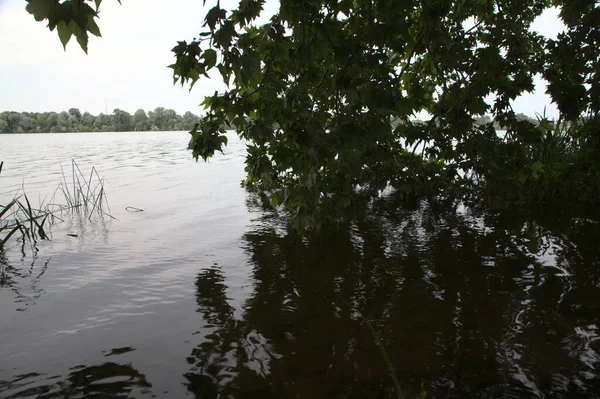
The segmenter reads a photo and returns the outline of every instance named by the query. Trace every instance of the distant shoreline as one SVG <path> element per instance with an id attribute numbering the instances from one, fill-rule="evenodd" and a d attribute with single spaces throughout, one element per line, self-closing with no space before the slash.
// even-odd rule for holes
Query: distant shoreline
<path id="1" fill-rule="evenodd" d="M 149 131 L 190 131 L 196 125 L 202 121 L 201 117 L 188 111 L 181 115 L 174 110 L 162 107 L 158 107 L 153 110 L 147 112 L 139 108 L 133 115 L 120 109 L 115 109 L 112 114 L 102 114 L 94 115 L 88 112 L 82 112 L 77 108 L 71 108 L 67 111 L 57 112 L 24 112 L 8 111 L 0 112 L 0 134 L 15 134 L 78 133 L 130 132 Z"/>
<path id="2" fill-rule="evenodd" d="M 87 132 L 84 131 L 80 132 L 17 132 L 0 132 L 0 135 L 11 135 L 22 134 L 26 135 L 49 134 L 92 134 L 115 133 L 145 133 L 162 132 L 169 133 L 184 132 L 188 133 L 188 130 L 157 130 L 153 131 L 99 131 L 93 132 L 95 131 Z"/>

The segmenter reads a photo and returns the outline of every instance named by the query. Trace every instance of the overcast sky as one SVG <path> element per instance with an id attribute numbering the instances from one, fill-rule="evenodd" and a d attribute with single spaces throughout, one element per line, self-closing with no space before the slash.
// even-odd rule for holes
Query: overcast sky
<path id="1" fill-rule="evenodd" d="M 0 111 L 63 111 L 73 107 L 95 114 L 119 108 L 132 113 L 139 109 L 150 110 L 160 106 L 174 109 L 180 113 L 191 111 L 198 114 L 202 112 L 199 105 L 204 96 L 222 88 L 218 80 L 201 79 L 190 93 L 187 88 L 173 85 L 172 70 L 166 67 L 175 61 L 170 50 L 178 40 L 190 40 L 200 32 L 206 9 L 214 4 L 212 0 L 207 0 L 207 8 L 203 9 L 202 0 L 122 0 L 122 6 L 115 0 L 103 0 L 99 24 L 103 38 L 90 37 L 88 55 L 84 54 L 73 37 L 64 52 L 56 32 L 48 31 L 45 22 L 37 22 L 25 10 L 25 0 L 0 0 Z M 533 116 L 547 105 L 551 115 L 556 112 L 545 93 L 544 85 L 540 80 L 536 92 L 517 100 L 514 105 L 516 111 Z M 563 28 L 555 12 L 549 11 L 537 20 L 534 28 L 546 35 L 553 37 Z M 272 0 L 267 4 L 267 11 L 276 9 L 278 1 Z M 222 1 L 221 4 L 235 5 L 237 1 Z"/>

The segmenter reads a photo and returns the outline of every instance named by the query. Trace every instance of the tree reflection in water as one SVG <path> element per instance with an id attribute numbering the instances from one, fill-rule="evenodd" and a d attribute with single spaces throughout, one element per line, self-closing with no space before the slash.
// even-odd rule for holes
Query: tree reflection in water
<path id="1" fill-rule="evenodd" d="M 224 275 L 218 265 L 199 273 L 196 284 L 198 308 L 208 326 L 202 330 L 202 342 L 189 357 L 188 389 L 199 398 L 301 397 L 366 398 L 398 397 L 391 375 L 396 375 L 406 397 L 415 397 L 424 389 L 430 397 L 512 397 L 566 394 L 586 397 L 600 392 L 597 368 L 600 364 L 598 329 L 600 288 L 599 253 L 594 237 L 598 237 L 598 225 L 583 219 L 571 219 L 564 225 L 545 218 L 521 219 L 500 214 L 478 214 L 458 206 L 429 201 L 410 209 L 393 205 L 374 206 L 344 229 L 324 229 L 309 238 L 283 232 L 278 223 L 266 215 L 263 224 L 243 237 L 255 280 L 254 292 L 245 303 L 241 319 L 234 318 L 234 309 L 229 303 Z M 379 336 L 389 361 L 380 352 L 369 327 Z"/>
<path id="2" fill-rule="evenodd" d="M 126 398 L 144 396 L 152 396 L 151 385 L 146 379 L 146 377 L 130 365 L 119 364 L 110 362 L 94 366 L 77 366 L 72 368 L 68 377 L 61 381 L 60 376 L 45 376 L 35 373 L 15 377 L 11 382 L 0 381 L 0 392 L 7 395 L 2 398 L 27 398 L 34 397 L 39 399 L 62 398 Z"/>

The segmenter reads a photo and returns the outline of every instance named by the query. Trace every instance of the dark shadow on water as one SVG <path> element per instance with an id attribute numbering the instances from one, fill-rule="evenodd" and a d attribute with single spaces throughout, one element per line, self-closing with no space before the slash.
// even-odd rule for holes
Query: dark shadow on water
<path id="1" fill-rule="evenodd" d="M 189 391 L 199 398 L 399 398 L 391 373 L 397 377 L 405 397 L 416 398 L 423 389 L 429 397 L 557 397 L 600 397 L 600 315 L 599 224 L 579 217 L 561 221 L 472 212 L 456 204 L 423 202 L 410 209 L 385 204 L 374 206 L 345 229 L 324 229 L 309 238 L 290 234 L 269 216 L 242 238 L 255 281 L 253 294 L 245 302 L 241 317 L 235 317 L 223 269 L 216 265 L 199 273 L 196 280 L 198 309 L 206 324 L 198 333 L 200 343 L 189 356 L 190 370 L 185 374 Z M 387 361 L 375 342 L 374 331 L 385 350 Z"/>
<path id="2" fill-rule="evenodd" d="M 193 366 L 185 376 L 188 381 L 188 389 L 199 398 L 241 397 L 271 398 L 269 380 L 269 364 L 272 354 L 266 339 L 257 332 L 252 330 L 250 324 L 234 319 L 234 309 L 228 303 L 225 281 L 218 264 L 211 268 L 200 272 L 196 281 L 198 312 L 202 313 L 205 324 L 199 332 L 204 342 L 194 349 L 187 360 Z"/>
<path id="3" fill-rule="evenodd" d="M 112 350 L 103 356 L 107 357 L 119 355 L 126 353 L 135 351 L 136 349 L 137 348 L 129 347 L 122 347 L 120 348 L 114 348 Z"/>
<path id="4" fill-rule="evenodd" d="M 0 381 L 0 391 L 3 399 L 30 398 L 46 399 L 55 398 L 126 398 L 144 396 L 154 396 L 151 392 L 151 384 L 147 381 L 145 376 L 130 365 L 108 362 L 99 365 L 91 366 L 78 366 L 71 368 L 69 375 L 65 378 L 59 376 L 45 375 L 34 373 L 17 376 L 11 381 Z"/>

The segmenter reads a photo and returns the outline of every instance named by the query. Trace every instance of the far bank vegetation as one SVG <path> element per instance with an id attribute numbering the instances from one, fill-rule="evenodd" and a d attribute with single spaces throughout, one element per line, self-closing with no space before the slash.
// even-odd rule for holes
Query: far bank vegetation
<path id="1" fill-rule="evenodd" d="M 189 111 L 180 116 L 175 110 L 158 107 L 151 111 L 147 112 L 140 108 L 132 115 L 126 111 L 115 109 L 112 114 L 104 114 L 94 115 L 88 112 L 83 113 L 77 108 L 71 108 L 67 111 L 59 112 L 0 112 L 0 133 L 56 133 L 79 132 L 115 132 L 138 131 L 189 131 L 202 119 Z"/>

